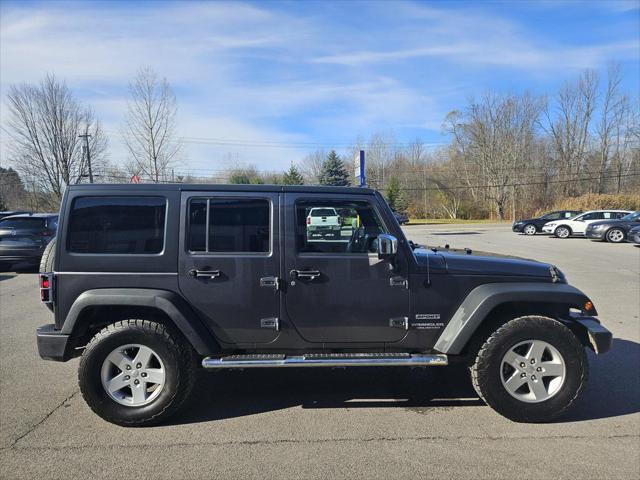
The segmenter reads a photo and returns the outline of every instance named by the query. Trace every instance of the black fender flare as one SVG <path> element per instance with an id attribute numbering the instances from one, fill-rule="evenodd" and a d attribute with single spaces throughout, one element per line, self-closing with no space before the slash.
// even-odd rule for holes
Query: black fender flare
<path id="1" fill-rule="evenodd" d="M 473 289 L 462 302 L 442 332 L 434 347 L 439 352 L 452 355 L 460 354 L 467 343 L 491 311 L 496 307 L 502 304 L 516 302 L 531 302 L 561 305 L 582 310 L 583 306 L 590 299 L 578 289 L 570 285 L 562 283 L 491 283 L 481 285 Z M 589 315 L 598 315 L 594 308 L 589 311 Z"/>
<path id="2" fill-rule="evenodd" d="M 121 306 L 126 307 L 147 307 L 159 310 L 167 315 L 200 355 L 207 355 L 219 350 L 218 344 L 213 336 L 202 323 L 200 319 L 185 300 L 179 295 L 171 291 L 153 289 L 131 288 L 90 289 L 80 294 L 71 307 L 60 332 L 61 334 L 72 335 L 77 324 L 85 309 L 95 307 Z"/>

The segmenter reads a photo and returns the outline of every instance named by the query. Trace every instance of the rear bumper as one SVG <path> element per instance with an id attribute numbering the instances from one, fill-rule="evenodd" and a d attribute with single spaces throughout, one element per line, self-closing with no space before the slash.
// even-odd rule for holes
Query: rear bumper
<path id="1" fill-rule="evenodd" d="M 66 361 L 70 359 L 69 344 L 70 346 L 70 336 L 61 333 L 60 330 L 56 330 L 54 324 L 48 324 L 37 328 L 36 332 L 38 351 L 40 357 L 47 360 L 60 361 Z"/>
<path id="2" fill-rule="evenodd" d="M 572 315 L 570 327 L 575 334 L 576 334 L 583 344 L 587 345 L 597 354 L 603 354 L 610 350 L 612 343 L 612 333 L 601 325 L 598 319 L 590 316 L 576 315 Z"/>

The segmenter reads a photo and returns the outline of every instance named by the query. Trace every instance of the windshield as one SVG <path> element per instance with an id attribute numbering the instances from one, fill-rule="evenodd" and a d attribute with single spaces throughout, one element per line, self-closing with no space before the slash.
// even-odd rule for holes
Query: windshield
<path id="1" fill-rule="evenodd" d="M 640 211 L 635 211 L 637 212 L 633 212 L 621 218 L 621 220 L 626 221 L 631 221 L 640 220 Z"/>

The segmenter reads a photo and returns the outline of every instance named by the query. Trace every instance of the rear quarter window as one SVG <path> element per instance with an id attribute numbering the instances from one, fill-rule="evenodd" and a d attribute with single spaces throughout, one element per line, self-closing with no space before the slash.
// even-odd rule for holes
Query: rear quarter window
<path id="1" fill-rule="evenodd" d="M 72 253 L 95 254 L 160 254 L 164 249 L 165 226 L 167 203 L 164 197 L 115 197 L 79 197 L 73 200 L 67 234 L 67 250 Z"/>

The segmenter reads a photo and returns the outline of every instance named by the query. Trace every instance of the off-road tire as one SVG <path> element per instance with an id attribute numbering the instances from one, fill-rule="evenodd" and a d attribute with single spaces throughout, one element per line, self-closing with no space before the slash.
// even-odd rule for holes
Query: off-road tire
<path id="1" fill-rule="evenodd" d="M 503 416 L 517 422 L 543 423 L 551 421 L 563 415 L 574 403 L 584 388 L 588 378 L 588 363 L 584 347 L 568 327 L 556 320 L 541 316 L 524 316 L 512 320 L 503 325 L 490 335 L 478 351 L 475 362 L 470 369 L 473 386 L 482 400 Z M 563 357 L 566 368 L 566 375 L 563 385 L 557 393 L 547 400 L 539 403 L 527 403 L 512 396 L 503 385 L 501 378 L 502 358 L 509 349 L 521 342 L 532 339 L 547 342 L 557 349 Z"/>
<path id="2" fill-rule="evenodd" d="M 54 268 L 55 250 L 56 238 L 53 238 L 48 244 L 45 249 L 41 258 L 40 262 L 39 273 L 53 272 Z"/>
<path id="3" fill-rule="evenodd" d="M 41 258 L 39 269 L 39 273 L 44 273 L 53 272 L 54 270 L 55 250 L 56 238 L 54 237 L 45 248 L 45 249 Z M 45 306 L 52 311 L 54 310 L 53 303 L 44 303 Z"/>
<path id="4" fill-rule="evenodd" d="M 180 409 L 188 399 L 195 385 L 198 371 L 197 356 L 194 350 L 179 334 L 172 332 L 163 324 L 141 319 L 127 319 L 107 326 L 97 333 L 91 340 L 84 351 L 80 361 L 78 377 L 81 392 L 86 402 L 94 412 L 107 421 L 123 426 L 135 427 L 155 425 L 166 420 Z M 162 360 L 166 373 L 166 378 L 162 391 L 151 403 L 137 407 L 121 405 L 113 400 L 107 393 L 102 385 L 101 372 L 103 361 L 117 347 L 133 343 L 147 346 L 155 351 Z"/>

